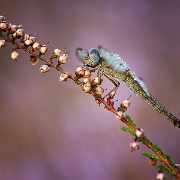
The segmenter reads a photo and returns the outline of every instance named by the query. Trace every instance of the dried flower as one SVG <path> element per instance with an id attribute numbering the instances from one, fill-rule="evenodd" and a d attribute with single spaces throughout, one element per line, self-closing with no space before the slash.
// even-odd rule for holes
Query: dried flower
<path id="1" fill-rule="evenodd" d="M 60 75 L 59 80 L 60 81 L 67 81 L 68 77 L 68 76 L 69 75 L 64 73 Z"/>
<path id="2" fill-rule="evenodd" d="M 15 50 L 13 50 L 11 54 L 11 58 L 14 60 L 18 60 L 17 59 L 19 55 L 19 53 Z"/>
<path id="3" fill-rule="evenodd" d="M 6 43 L 6 41 L 4 40 L 0 40 L 0 47 L 5 47 Z"/>
<path id="4" fill-rule="evenodd" d="M 65 64 L 68 60 L 68 54 L 65 53 L 61 55 L 60 56 L 58 60 L 59 63 L 61 64 Z"/>
<path id="5" fill-rule="evenodd" d="M 130 144 L 130 146 L 131 152 L 135 150 L 139 149 L 139 143 L 136 141 L 132 141 Z"/>
<path id="6" fill-rule="evenodd" d="M 149 158 L 149 164 L 152 165 L 156 165 L 157 163 L 157 159 L 151 158 Z"/>
<path id="7" fill-rule="evenodd" d="M 49 67 L 46 65 L 42 65 L 39 70 L 42 72 L 40 73 L 47 73 L 49 71 Z"/>
<path id="8" fill-rule="evenodd" d="M 41 54 L 45 54 L 47 51 L 47 45 L 42 45 L 40 48 L 40 50 Z"/>
<path id="9" fill-rule="evenodd" d="M 156 180 L 164 180 L 164 176 L 165 177 L 163 172 L 161 171 L 159 171 L 156 176 Z"/>

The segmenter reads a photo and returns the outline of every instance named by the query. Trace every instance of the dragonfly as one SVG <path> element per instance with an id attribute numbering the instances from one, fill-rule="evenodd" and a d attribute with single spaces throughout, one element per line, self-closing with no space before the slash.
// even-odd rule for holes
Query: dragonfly
<path id="1" fill-rule="evenodd" d="M 152 108 L 156 110 L 160 113 L 177 127 L 180 128 L 180 120 L 166 109 L 163 105 L 156 100 L 149 92 L 147 87 L 140 77 L 139 79 L 133 71 L 131 71 L 128 65 L 119 55 L 114 52 L 109 51 L 104 48 L 101 46 L 99 46 L 98 49 L 94 48 L 88 50 L 81 48 L 77 48 L 76 50 L 76 54 L 79 59 L 83 62 L 85 66 L 92 68 L 94 71 L 98 70 L 98 76 L 99 74 L 103 75 L 109 79 L 115 86 L 116 87 L 112 90 L 116 90 L 119 88 L 120 84 L 119 80 L 123 81 L 128 88 L 132 91 L 138 96 L 147 102 Z"/>

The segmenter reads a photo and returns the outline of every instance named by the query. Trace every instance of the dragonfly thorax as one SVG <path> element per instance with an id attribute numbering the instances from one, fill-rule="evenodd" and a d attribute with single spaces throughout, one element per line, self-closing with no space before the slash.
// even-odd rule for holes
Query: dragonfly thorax
<path id="1" fill-rule="evenodd" d="M 86 65 L 90 67 L 94 67 L 93 68 L 97 66 L 98 66 L 101 61 L 102 58 L 101 58 L 99 53 L 97 49 L 93 48 L 87 52 L 85 57 Z"/>

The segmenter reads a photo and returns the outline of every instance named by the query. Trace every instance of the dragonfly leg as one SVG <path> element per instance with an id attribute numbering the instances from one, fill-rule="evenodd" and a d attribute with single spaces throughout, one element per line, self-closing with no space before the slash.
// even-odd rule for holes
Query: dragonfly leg
<path id="1" fill-rule="evenodd" d="M 120 85 L 120 82 L 115 79 L 115 78 L 108 74 L 109 75 L 105 74 L 104 74 L 115 86 L 110 92 L 103 97 L 104 98 L 110 94 L 111 92 L 115 91 L 116 92 Z"/>

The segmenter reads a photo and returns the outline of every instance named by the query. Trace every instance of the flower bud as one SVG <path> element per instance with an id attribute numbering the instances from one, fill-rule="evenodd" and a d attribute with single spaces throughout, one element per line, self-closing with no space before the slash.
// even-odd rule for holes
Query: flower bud
<path id="1" fill-rule="evenodd" d="M 54 57 L 56 58 L 62 55 L 62 51 L 58 49 L 55 49 L 53 53 Z"/>
<path id="2" fill-rule="evenodd" d="M 84 78 L 83 82 L 85 83 L 83 84 L 90 83 L 91 79 L 90 81 L 90 78 Z"/>
<path id="3" fill-rule="evenodd" d="M 64 73 L 60 75 L 59 80 L 60 81 L 67 81 L 68 77 L 68 76 L 69 75 Z"/>
<path id="4" fill-rule="evenodd" d="M 17 25 L 12 25 L 9 27 L 13 33 L 17 31 L 18 28 Z"/>
<path id="5" fill-rule="evenodd" d="M 78 66 L 75 73 L 77 75 L 83 76 L 85 72 L 85 71 L 82 67 Z"/>
<path id="6" fill-rule="evenodd" d="M 65 64 L 68 60 L 68 54 L 65 53 L 63 54 L 59 57 L 58 62 L 61 64 Z"/>
<path id="7" fill-rule="evenodd" d="M 0 40 L 0 47 L 5 47 L 6 43 L 6 41 L 4 40 Z"/>
<path id="8" fill-rule="evenodd" d="M 95 88 L 95 93 L 99 95 L 102 95 L 104 93 L 104 89 L 98 86 L 98 87 Z"/>
<path id="9" fill-rule="evenodd" d="M 40 48 L 40 50 L 41 54 L 45 54 L 47 51 L 47 45 L 42 45 Z"/>
<path id="10" fill-rule="evenodd" d="M 96 78 L 91 81 L 93 82 L 91 82 L 93 86 L 94 86 L 98 85 L 102 83 L 102 79 L 98 77 L 96 77 Z"/>
<path id="11" fill-rule="evenodd" d="M 89 78 L 91 76 L 91 72 L 89 70 L 85 69 L 84 76 L 82 77 L 87 78 Z"/>
<path id="12" fill-rule="evenodd" d="M 14 60 L 18 60 L 17 59 L 19 55 L 19 53 L 15 50 L 13 50 L 11 54 L 11 58 Z"/>
<path id="13" fill-rule="evenodd" d="M 46 65 L 42 65 L 39 70 L 42 72 L 40 73 L 47 73 L 49 71 L 49 67 Z"/>
<path id="14" fill-rule="evenodd" d="M 156 176 L 156 180 L 164 180 L 164 176 L 165 177 L 163 172 L 161 171 L 159 171 Z"/>
<path id="15" fill-rule="evenodd" d="M 123 112 L 121 111 L 116 112 L 119 114 L 117 116 L 116 114 L 116 119 L 119 120 L 121 120 L 123 116 Z"/>
<path id="16" fill-rule="evenodd" d="M 39 50 L 40 46 L 40 44 L 36 41 L 32 46 L 33 49 L 35 50 Z"/>
<path id="17" fill-rule="evenodd" d="M 0 24 L 0 29 L 3 30 L 7 30 L 8 26 L 8 23 L 5 21 L 1 21 Z"/>
<path id="18" fill-rule="evenodd" d="M 125 100 L 122 102 L 122 106 L 126 108 L 129 108 L 130 106 L 130 101 L 129 100 Z"/>
<path id="19" fill-rule="evenodd" d="M 130 143 L 130 146 L 131 152 L 135 150 L 139 149 L 139 143 L 136 141 L 134 141 Z"/>
<path id="20" fill-rule="evenodd" d="M 83 85 L 83 89 L 85 92 L 89 92 L 91 89 L 91 84 L 89 83 L 87 83 Z"/>
<path id="21" fill-rule="evenodd" d="M 24 29 L 17 29 L 16 33 L 15 31 L 12 36 L 15 38 L 21 38 L 24 34 Z"/>
<path id="22" fill-rule="evenodd" d="M 25 34 L 23 38 L 24 41 L 29 40 L 29 36 L 30 38 L 29 34 Z"/>
<path id="23" fill-rule="evenodd" d="M 38 62 L 38 60 L 35 56 L 31 55 L 30 57 L 30 61 L 32 65 L 36 65 Z"/>
<path id="24" fill-rule="evenodd" d="M 143 129 L 138 128 L 137 127 L 135 132 L 137 137 L 143 137 L 144 135 L 144 133 Z"/>

